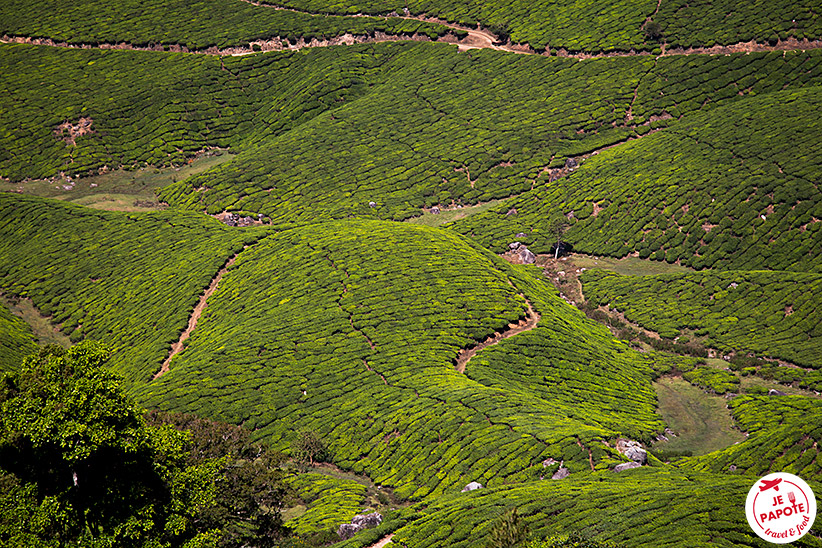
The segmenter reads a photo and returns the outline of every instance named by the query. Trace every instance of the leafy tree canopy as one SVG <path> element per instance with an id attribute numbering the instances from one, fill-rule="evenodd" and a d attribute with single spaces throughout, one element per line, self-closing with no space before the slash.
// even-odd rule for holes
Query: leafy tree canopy
<path id="1" fill-rule="evenodd" d="M 6 374 L 0 381 L 0 543 L 4 546 L 184 547 L 188 548 L 214 546 L 220 535 L 219 530 L 195 528 L 192 518 L 201 509 L 214 504 L 214 485 L 221 459 L 210 459 L 193 465 L 186 462 L 186 446 L 189 436 L 169 426 L 147 426 L 140 409 L 123 394 L 118 377 L 102 367 L 110 352 L 99 343 L 82 343 L 67 351 L 51 346 L 24 360 L 21 370 Z"/>

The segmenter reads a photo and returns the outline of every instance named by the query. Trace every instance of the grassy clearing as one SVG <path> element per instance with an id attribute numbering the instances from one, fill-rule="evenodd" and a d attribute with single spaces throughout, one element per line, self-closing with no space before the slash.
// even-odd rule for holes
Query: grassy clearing
<path id="1" fill-rule="evenodd" d="M 59 328 L 53 325 L 48 317 L 42 315 L 33 304 L 30 299 L 13 299 L 0 294 L 0 304 L 6 307 L 16 316 L 20 318 L 30 326 L 33 333 L 40 345 L 53 344 L 57 344 L 63 347 L 68 348 L 72 344 L 68 336 L 62 333 Z"/>
<path id="2" fill-rule="evenodd" d="M 727 447 L 745 439 L 744 435 L 733 427 L 733 421 L 726 407 L 727 400 L 722 397 L 709 395 L 680 378 L 662 378 L 653 384 L 659 400 L 659 412 L 678 437 L 670 437 L 670 441 L 655 443 L 654 448 L 672 452 L 677 451 L 690 451 L 695 455 L 701 455 Z"/>
<path id="3" fill-rule="evenodd" d="M 485 211 L 504 201 L 500 199 L 478 204 L 471 206 L 467 206 L 456 209 L 441 210 L 439 214 L 434 214 L 429 211 L 423 211 L 422 215 L 408 219 L 407 222 L 417 224 L 428 226 L 435 227 L 466 218 L 474 214 Z"/>
<path id="4" fill-rule="evenodd" d="M 685 266 L 670 264 L 664 261 L 656 261 L 634 257 L 624 257 L 619 259 L 581 254 L 573 254 L 571 258 L 573 265 L 579 268 L 608 270 L 623 275 L 636 276 L 677 273 L 693 272 L 694 270 Z"/>
<path id="5" fill-rule="evenodd" d="M 62 178 L 42 179 L 23 182 L 11 182 L 0 179 L 0 192 L 19 192 L 32 195 L 58 199 L 97 209 L 113 211 L 135 211 L 158 210 L 164 207 L 158 201 L 154 191 L 158 188 L 180 181 L 231 160 L 234 156 L 227 152 L 218 150 L 195 158 L 182 167 L 147 167 L 132 171 L 120 169 L 96 175 L 73 178 L 73 189 L 67 191 L 68 181 Z"/>

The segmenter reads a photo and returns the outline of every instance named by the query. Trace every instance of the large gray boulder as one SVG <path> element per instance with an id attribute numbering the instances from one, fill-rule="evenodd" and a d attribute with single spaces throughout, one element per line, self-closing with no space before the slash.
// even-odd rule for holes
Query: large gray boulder
<path id="1" fill-rule="evenodd" d="M 631 460 L 640 464 L 645 464 L 647 461 L 647 453 L 640 443 L 636 441 L 627 439 L 618 439 L 616 446 L 617 450 Z"/>
<path id="2" fill-rule="evenodd" d="M 337 532 L 339 537 L 343 540 L 351 539 L 355 534 L 364 529 L 375 527 L 381 523 L 383 518 L 380 513 L 374 512 L 373 513 L 367 514 L 355 515 L 352 519 L 351 523 L 345 523 L 340 525 Z"/>
<path id="3" fill-rule="evenodd" d="M 556 473 L 554 473 L 551 479 L 554 480 L 559 480 L 564 479 L 570 476 L 570 470 L 564 467 L 562 467 L 558 469 Z"/>
<path id="4" fill-rule="evenodd" d="M 518 251 L 519 257 L 523 264 L 534 264 L 536 261 L 536 257 L 533 252 L 531 252 L 528 248 L 524 246 L 520 246 Z"/>
<path id="5" fill-rule="evenodd" d="M 355 534 L 361 530 L 361 527 L 354 525 L 350 523 L 344 523 L 339 526 L 338 531 L 338 535 L 342 540 L 346 540 L 352 538 Z"/>
<path id="6" fill-rule="evenodd" d="M 631 469 L 640 468 L 642 465 L 634 461 L 622 463 L 614 467 L 613 472 L 620 472 Z"/>
<path id="7" fill-rule="evenodd" d="M 372 512 L 374 513 L 357 515 L 352 518 L 352 524 L 361 528 L 370 528 L 375 527 L 381 523 L 383 519 L 381 515 L 376 512 Z"/>
<path id="8" fill-rule="evenodd" d="M 470 482 L 460 491 L 463 492 L 469 492 L 475 490 L 484 488 L 483 487 L 483 485 L 478 482 Z"/>

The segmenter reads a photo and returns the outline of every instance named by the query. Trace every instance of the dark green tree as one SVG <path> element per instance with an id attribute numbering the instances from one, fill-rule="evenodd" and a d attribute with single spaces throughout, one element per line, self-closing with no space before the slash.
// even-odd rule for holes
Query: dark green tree
<path id="1" fill-rule="evenodd" d="M 216 545 L 220 531 L 195 528 L 192 518 L 204 508 L 214 503 L 215 480 L 221 460 L 214 458 L 196 465 L 187 465 L 185 448 L 189 436 L 170 427 L 148 427 L 141 411 L 122 391 L 120 379 L 103 367 L 109 352 L 100 344 L 85 342 L 66 351 L 52 346 L 24 360 L 21 370 L 5 374 L 0 380 L 0 511 L 0 546 L 184 547 L 199 548 Z"/>
<path id="2" fill-rule="evenodd" d="M 291 456 L 301 469 L 306 469 L 310 466 L 313 467 L 316 462 L 322 462 L 328 455 L 328 450 L 323 441 L 316 432 L 308 430 L 301 430 L 292 444 L 291 449 Z"/>
<path id="3" fill-rule="evenodd" d="M 203 509 L 194 520 L 204 528 L 218 528 L 223 532 L 218 546 L 227 547 L 254 546 L 260 548 L 271 546 L 290 535 L 291 531 L 283 525 L 280 510 L 283 501 L 292 491 L 285 481 L 285 474 L 281 467 L 287 458 L 282 454 L 271 450 L 264 445 L 250 442 L 248 431 L 240 427 L 198 417 L 189 414 L 149 412 L 147 416 L 148 424 L 169 424 L 192 435 L 188 448 L 188 462 L 192 465 L 203 463 L 211 459 L 220 458 L 222 463 L 217 481 L 216 504 Z"/>

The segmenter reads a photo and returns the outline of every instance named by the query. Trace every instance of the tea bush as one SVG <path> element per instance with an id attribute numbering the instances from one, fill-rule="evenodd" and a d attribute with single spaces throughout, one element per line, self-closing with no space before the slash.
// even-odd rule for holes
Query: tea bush
<path id="1" fill-rule="evenodd" d="M 0 4 L 0 34 L 52 39 L 76 44 L 127 43 L 135 46 L 178 45 L 195 51 L 213 47 L 247 46 L 250 41 L 281 38 L 295 44 L 300 38 L 307 42 L 314 38 L 329 39 L 348 33 L 362 36 L 382 32 L 397 35 L 423 34 L 435 39 L 449 30 L 439 24 L 396 18 L 346 17 L 314 15 L 253 5 L 241 0 L 199 0 L 192 2 L 185 0 L 162 0 L 145 3 L 134 0 L 125 0 L 116 4 L 93 0 L 81 0 L 67 4 L 58 0 L 35 2 L 27 0 L 8 0 Z"/>
<path id="2" fill-rule="evenodd" d="M 822 291 L 822 278 L 818 274 L 777 271 L 752 271 L 704 272 L 689 274 L 665 274 L 650 276 L 625 276 L 598 270 L 588 270 L 581 275 L 586 296 L 593 305 L 607 305 L 624 313 L 627 319 L 672 339 L 690 332 L 697 334 L 704 345 L 716 348 L 723 352 L 753 352 L 759 355 L 783 359 L 805 367 L 822 368 L 822 311 L 818 297 Z"/>
<path id="3" fill-rule="evenodd" d="M 9 371 L 18 368 L 24 357 L 37 352 L 38 346 L 30 327 L 26 322 L 16 316 L 5 306 L 0 305 L 0 371 Z"/>
<path id="4" fill-rule="evenodd" d="M 146 381 L 157 371 L 188 322 L 189 315 L 212 278 L 231 255 L 256 238 L 251 233 L 232 231 L 211 218 L 198 215 L 163 212 L 132 214 L 99 211 L 45 199 L 0 193 L 0 288 L 7 294 L 30 298 L 42 314 L 50 316 L 73 341 L 88 338 L 107 341 L 115 351 L 111 364 L 131 383 Z"/>
<path id="5" fill-rule="evenodd" d="M 815 87 L 800 90 L 780 91 L 732 101 L 711 110 L 690 116 L 660 132 L 600 153 L 569 176 L 554 182 L 540 180 L 533 190 L 455 224 L 455 228 L 496 251 L 503 251 L 517 232 L 526 232 L 531 250 L 546 253 L 553 242 L 547 225 L 551 214 L 562 211 L 573 224 L 563 237 L 580 252 L 621 257 L 636 252 L 640 257 L 701 268 L 819 271 L 822 196 L 814 183 L 822 167 L 818 111 L 822 103 L 822 89 Z M 514 207 L 517 217 L 505 216 Z M 752 61 L 766 61 L 767 56 Z"/>

